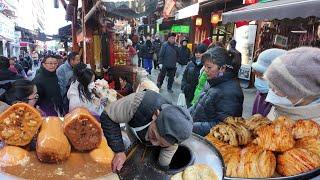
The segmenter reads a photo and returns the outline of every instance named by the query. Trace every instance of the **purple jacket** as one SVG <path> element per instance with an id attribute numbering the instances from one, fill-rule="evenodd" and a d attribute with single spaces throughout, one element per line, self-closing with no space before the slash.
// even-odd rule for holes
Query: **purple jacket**
<path id="1" fill-rule="evenodd" d="M 267 116 L 271 109 L 272 105 L 271 103 L 265 101 L 267 94 L 268 93 L 261 93 L 258 91 L 257 90 L 256 96 L 253 107 L 252 114 L 252 115 L 256 114 L 260 114 L 265 117 Z"/>

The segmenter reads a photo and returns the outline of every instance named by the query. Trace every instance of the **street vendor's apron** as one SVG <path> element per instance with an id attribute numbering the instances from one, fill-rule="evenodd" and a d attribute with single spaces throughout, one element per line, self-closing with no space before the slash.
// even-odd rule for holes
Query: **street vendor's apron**
<path id="1" fill-rule="evenodd" d="M 159 94 L 155 92 L 150 90 L 146 90 L 145 94 L 136 112 L 131 121 L 127 124 L 128 134 L 130 139 L 135 138 L 141 142 L 146 143 L 145 138 L 148 128 L 151 123 L 153 114 L 156 110 L 161 109 L 161 105 L 166 104 L 171 104 L 169 101 L 164 98 Z"/>

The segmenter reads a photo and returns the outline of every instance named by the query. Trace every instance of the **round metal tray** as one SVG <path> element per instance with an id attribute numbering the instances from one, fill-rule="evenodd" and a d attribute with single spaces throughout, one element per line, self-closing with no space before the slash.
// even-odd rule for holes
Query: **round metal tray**
<path id="1" fill-rule="evenodd" d="M 226 180 L 263 180 L 261 179 L 266 180 L 320 180 L 320 168 L 318 168 L 311 171 L 292 176 L 281 177 L 263 178 L 241 178 L 229 177 L 225 177 Z"/>
<path id="2" fill-rule="evenodd" d="M 224 179 L 225 171 L 225 167 L 223 162 L 222 157 L 218 150 L 208 141 L 199 135 L 193 134 L 192 136 L 181 144 L 181 146 L 184 146 L 191 151 L 190 162 L 177 170 L 165 170 L 160 168 L 157 164 L 157 158 L 155 158 L 154 147 L 147 147 L 141 144 L 133 145 L 129 148 L 128 154 L 128 158 L 122 169 L 118 174 L 120 179 L 127 180 L 137 179 L 142 180 L 164 180 L 169 179 L 173 175 L 172 172 L 176 173 L 184 170 L 188 165 L 197 164 L 205 164 L 212 168 L 220 180 Z"/>

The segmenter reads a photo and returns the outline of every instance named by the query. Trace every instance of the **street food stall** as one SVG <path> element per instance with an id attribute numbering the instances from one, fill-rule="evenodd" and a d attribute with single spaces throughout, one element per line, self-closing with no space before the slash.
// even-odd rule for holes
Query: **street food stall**
<path id="1" fill-rule="evenodd" d="M 246 119 L 239 117 L 229 117 L 212 128 L 206 138 L 193 134 L 186 140 L 180 144 L 168 168 L 164 169 L 158 165 L 159 148 L 146 146 L 131 140 L 129 130 L 122 126 L 122 136 L 126 151 L 127 159 L 122 169 L 117 172 L 112 172 L 111 165 L 114 155 L 104 136 L 99 122 L 86 108 L 76 108 L 63 117 L 43 117 L 37 109 L 25 103 L 16 103 L 0 114 L 0 179 L 121 179 L 128 180 L 137 179 L 148 180 L 152 179 L 167 180 L 189 180 L 256 179 L 284 180 L 295 179 L 319 179 L 320 171 L 320 125 L 312 120 L 300 120 L 294 122 L 287 118 L 280 116 L 277 120 L 272 122 L 266 118 L 256 115 Z M 127 76 L 133 85 L 145 79 L 146 75 L 145 71 L 129 63 L 124 46 L 124 41 L 119 33 L 111 31 L 105 31 L 108 35 L 108 48 L 104 49 L 109 56 L 106 63 L 110 68 L 108 72 L 116 82 L 119 76 Z M 106 11 L 116 17 L 121 16 L 135 17 L 145 13 L 137 13 L 126 8 L 124 1 L 119 4 L 112 2 L 98 1 L 94 6 L 96 11 Z M 98 80 L 101 90 L 108 98 L 108 104 L 116 100 L 116 93 L 110 89 L 108 82 Z M 89 46 L 84 45 L 84 57 L 94 57 L 90 50 L 92 38 L 87 38 L 84 32 L 83 42 Z M 97 61 L 92 61 L 88 58 L 88 63 L 92 64 L 94 68 L 99 68 Z M 145 6 L 151 7 L 156 1 L 143 1 Z M 139 10 L 141 3 L 131 5 Z M 86 14 L 96 14 L 85 10 Z"/>
<path id="2" fill-rule="evenodd" d="M 114 154 L 108 145 L 98 121 L 85 108 L 78 108 L 63 117 L 47 117 L 43 118 L 35 108 L 25 103 L 17 103 L 0 114 L 0 137 L 2 141 L 0 149 L 0 179 L 122 179 L 126 180 L 139 179 L 179 180 L 194 179 L 201 176 L 205 180 L 225 179 L 236 180 L 244 179 L 248 180 L 260 178 L 274 180 L 309 179 L 318 179 L 320 174 L 319 162 L 320 138 L 320 125 L 312 120 L 305 120 L 293 121 L 281 115 L 276 121 L 271 121 L 259 115 L 255 115 L 246 119 L 239 117 L 229 117 L 211 129 L 210 133 L 205 137 L 194 134 L 182 143 L 174 155 L 168 169 L 161 168 L 158 164 L 159 147 L 146 146 L 131 140 L 130 131 L 123 130 L 122 135 L 126 150 L 127 160 L 122 169 L 116 173 L 111 172 L 111 164 Z"/>
<path id="3" fill-rule="evenodd" d="M 211 175 L 208 179 L 223 179 L 225 171 L 223 161 L 220 154 L 214 146 L 208 141 L 197 135 L 193 135 L 181 144 L 174 156 L 169 169 L 162 169 L 157 165 L 158 160 L 159 148 L 155 147 L 147 147 L 130 140 L 130 132 L 124 131 L 122 134 L 126 148 L 127 160 L 120 172 L 112 173 L 111 168 L 111 164 L 114 154 L 108 145 L 106 140 L 103 136 L 102 130 L 97 120 L 91 115 L 89 111 L 83 108 L 76 108 L 63 117 L 46 117 L 42 119 L 41 114 L 33 107 L 25 103 L 16 103 L 4 112 L 0 114 L 0 137 L 2 141 L 0 149 L 0 178 L 3 179 L 129 179 L 168 179 L 178 173 L 183 171 L 192 173 L 189 167 L 201 168 L 198 171 L 209 171 Z"/>

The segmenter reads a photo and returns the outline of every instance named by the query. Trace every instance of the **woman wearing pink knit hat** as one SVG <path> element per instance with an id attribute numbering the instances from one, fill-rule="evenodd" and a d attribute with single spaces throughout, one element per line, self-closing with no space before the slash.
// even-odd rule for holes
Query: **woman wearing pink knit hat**
<path id="1" fill-rule="evenodd" d="M 274 105 L 274 109 L 269 113 L 268 118 L 273 119 L 281 115 L 285 115 L 294 120 L 305 119 L 312 119 L 316 121 L 320 124 L 320 48 L 305 47 L 301 47 L 291 50 L 274 60 L 265 73 L 264 77 L 268 82 L 269 86 L 276 95 L 287 98 L 289 103 L 286 105 Z"/>

